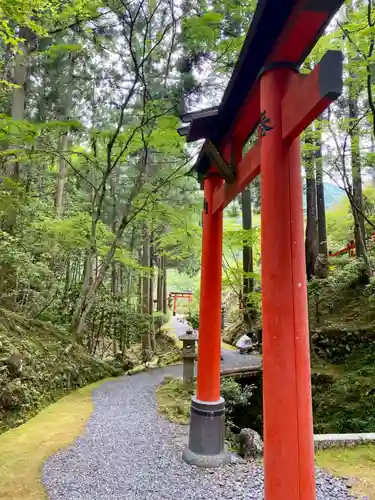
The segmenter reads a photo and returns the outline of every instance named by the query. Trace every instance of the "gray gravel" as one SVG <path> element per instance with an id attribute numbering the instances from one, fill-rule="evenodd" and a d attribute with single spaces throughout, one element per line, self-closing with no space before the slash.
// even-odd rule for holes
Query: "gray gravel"
<path id="1" fill-rule="evenodd" d="M 158 416 L 156 409 L 155 388 L 166 375 L 180 375 L 181 367 L 175 366 L 129 376 L 104 384 L 94 392 L 94 411 L 84 433 L 70 448 L 59 452 L 47 460 L 41 475 L 51 500 L 158 500 L 162 499 L 185 500 L 236 500 L 263 499 L 263 471 L 261 465 L 237 462 L 218 470 L 210 471 L 189 466 L 181 461 L 181 454 L 187 438 L 187 427 L 173 424 Z M 317 500 L 345 500 L 350 498 L 344 483 L 317 470 Z"/>

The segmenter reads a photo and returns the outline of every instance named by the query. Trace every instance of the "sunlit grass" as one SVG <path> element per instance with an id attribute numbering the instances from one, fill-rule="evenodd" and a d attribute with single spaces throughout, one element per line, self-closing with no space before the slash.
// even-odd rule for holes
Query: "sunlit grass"
<path id="1" fill-rule="evenodd" d="M 316 454 L 316 461 L 318 466 L 328 471 L 334 475 L 342 477 L 349 477 L 352 481 L 353 485 L 352 492 L 360 498 L 365 497 L 371 499 L 375 499 L 375 445 L 362 445 L 351 448 L 336 448 L 318 451 Z"/>
<path id="2" fill-rule="evenodd" d="M 47 497 L 40 478 L 42 467 L 47 458 L 59 450 L 68 446 L 81 434 L 93 410 L 92 391 L 105 381 L 100 381 L 73 392 L 41 411 L 38 415 L 19 427 L 8 431 L 0 436 L 0 500 L 45 500 Z"/>

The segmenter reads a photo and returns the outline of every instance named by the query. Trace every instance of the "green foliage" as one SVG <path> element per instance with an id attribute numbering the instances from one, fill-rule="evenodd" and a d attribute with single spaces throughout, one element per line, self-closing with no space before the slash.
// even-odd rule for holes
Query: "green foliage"
<path id="1" fill-rule="evenodd" d="M 192 311 L 190 310 L 186 316 L 187 321 L 189 325 L 189 326 L 195 330 L 199 330 L 199 312 L 197 311 Z"/>
<path id="2" fill-rule="evenodd" d="M 53 394 L 95 378 L 103 359 L 109 354 L 123 367 L 128 351 L 136 358 L 151 350 L 161 364 L 179 360 L 179 352 L 156 332 L 165 319 L 161 302 L 166 279 L 168 290 L 192 289 L 194 300 L 187 317 L 192 327 L 198 328 L 202 194 L 197 192 L 195 180 L 185 175 L 191 170 L 193 159 L 177 131 L 179 111 L 198 106 L 200 93 L 209 84 L 209 95 L 215 100 L 231 72 L 251 20 L 257 2 L 205 1 L 182 2 L 180 15 L 168 1 L 141 5 L 85 0 L 72 0 L 62 3 L 55 0 L 3 0 L 0 9 L 0 170 L 0 298 L 3 308 L 32 325 L 39 320 L 52 322 L 49 342 L 55 343 L 55 329 L 62 327 L 62 346 L 75 346 L 65 355 L 58 346 L 46 353 L 46 370 L 39 364 L 40 373 L 53 383 L 55 370 L 66 372 L 66 364 L 73 366 L 68 383 L 59 379 L 46 392 Z M 361 146 L 367 144 L 374 118 L 369 110 L 373 79 L 367 80 L 375 58 L 370 50 L 374 34 L 364 1 L 348 8 L 346 18 L 321 40 L 308 62 L 315 62 L 328 47 L 336 46 L 346 50 L 345 93 L 341 103 L 331 107 L 334 120 L 320 120 L 324 138 L 328 135 L 338 151 L 327 150 L 324 166 L 334 179 L 342 159 L 347 160 L 347 137 L 354 120 L 347 117 L 346 94 L 357 93 L 363 117 L 356 124 L 356 134 L 366 137 Z M 332 260 L 329 279 L 309 284 L 311 319 L 317 351 L 334 360 L 346 359 L 358 347 L 360 327 L 337 328 L 341 308 L 348 300 L 357 307 L 356 292 L 362 287 L 363 261 Z M 225 211 L 224 230 L 223 291 L 245 299 L 260 317 L 260 216 L 253 215 L 253 230 L 242 230 L 238 200 Z M 21 415 L 37 408 L 46 383 L 36 375 L 31 390 L 25 381 L 6 380 L 8 392 L 3 401 Z M 330 250 L 340 249 L 353 235 L 353 216 L 349 202 L 341 200 L 326 213 Z M 255 388 L 241 389 L 236 382 L 224 382 L 233 428 L 250 422 L 240 419 L 257 393 Z M 375 188 L 365 189 L 366 232 L 371 232 L 375 217 Z M 360 293 L 369 303 L 363 322 L 373 325 L 374 280 Z M 243 274 L 242 258 L 244 242 L 252 246 L 255 272 Z M 242 297 L 243 278 L 253 278 L 256 290 L 247 297 Z M 38 349 L 25 346 L 25 359 L 34 358 L 42 364 Z M 374 152 L 362 152 L 363 164 L 372 168 Z M 347 333 L 346 339 L 325 336 L 336 329 Z M 13 349 L 13 334 L 2 341 L 9 352 Z M 254 207 L 259 211 L 259 184 L 254 191 Z M 155 313 L 154 296 L 159 296 Z M 9 371 L 7 363 L 0 375 Z"/>
<path id="3" fill-rule="evenodd" d="M 330 207 L 326 214 L 327 226 L 329 249 L 333 251 L 338 250 L 346 246 L 347 242 L 353 239 L 353 216 L 348 198 L 345 195 L 341 200 Z M 369 221 L 373 223 L 375 222 L 375 213 L 374 209 L 375 205 L 375 188 L 371 186 L 367 186 L 363 188 L 364 200 L 364 204 Z M 367 221 L 365 225 L 366 230 L 366 234 L 370 234 L 375 230 L 373 228 Z"/>
<path id="4" fill-rule="evenodd" d="M 223 378 L 221 386 L 221 396 L 225 399 L 226 407 L 226 417 L 232 428 L 233 427 L 238 427 L 239 416 L 247 410 L 247 406 L 251 404 L 255 385 L 244 385 L 243 387 L 233 378 Z"/>
<path id="5" fill-rule="evenodd" d="M 254 401 L 254 385 L 245 385 L 242 387 L 234 378 L 223 378 L 221 386 L 221 393 L 226 402 L 226 426 L 233 431 L 238 432 L 240 428 L 245 427 L 250 417 L 252 423 L 250 427 L 258 429 L 260 420 L 254 418 L 254 412 L 248 410 Z M 190 416 L 191 397 L 194 392 L 194 387 L 185 384 L 180 380 L 167 376 L 156 391 L 159 411 L 166 416 L 171 421 L 183 424 L 188 424 Z"/>
<path id="6" fill-rule="evenodd" d="M 331 433 L 372 432 L 375 424 L 375 394 L 374 390 L 375 378 L 375 370 L 372 362 L 374 354 L 372 350 L 371 354 L 365 355 L 365 359 L 361 363 L 361 368 L 354 370 L 347 368 L 347 372 L 342 376 L 334 379 L 329 383 L 323 386 L 319 381 L 313 379 L 313 398 L 315 429 L 316 433 Z"/>
<path id="7" fill-rule="evenodd" d="M 375 402 L 373 390 L 375 383 L 375 371 L 373 366 L 375 339 L 374 333 L 375 317 L 373 280 L 366 286 L 363 280 L 363 265 L 360 260 L 344 258 L 335 260 L 327 280 L 313 280 L 309 285 L 310 323 L 313 362 L 322 360 L 331 364 L 332 370 L 323 374 L 318 367 L 312 378 L 315 432 L 323 433 L 371 432 L 375 422 Z"/>
<path id="8" fill-rule="evenodd" d="M 260 282 L 259 262 L 260 256 L 260 220 L 259 216 L 253 216 L 253 229 L 249 230 L 242 229 L 242 225 L 236 220 L 230 217 L 224 218 L 223 263 L 223 286 L 236 292 L 239 297 L 242 293 L 243 281 L 244 277 L 253 278 L 255 284 Z M 243 269 L 242 258 L 243 247 L 244 243 L 252 247 L 253 257 L 254 272 L 250 273 L 244 273 Z M 248 297 L 249 302 L 256 308 L 260 305 L 260 292 L 254 291 Z"/>
<path id="9" fill-rule="evenodd" d="M 189 45 L 193 50 L 202 49 L 204 46 L 204 50 L 213 50 L 219 35 L 220 25 L 223 18 L 222 14 L 215 12 L 211 10 L 199 16 L 190 17 L 185 21 L 184 30 L 184 34 L 185 40 L 188 40 Z"/>

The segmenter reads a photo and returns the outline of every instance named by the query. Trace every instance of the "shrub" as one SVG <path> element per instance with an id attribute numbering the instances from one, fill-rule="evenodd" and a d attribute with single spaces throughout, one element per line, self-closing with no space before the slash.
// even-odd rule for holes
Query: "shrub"
<path id="1" fill-rule="evenodd" d="M 348 373 L 339 378 L 335 379 L 323 388 L 316 380 L 313 384 L 313 401 L 314 411 L 315 431 L 319 433 L 340 433 L 363 432 L 373 432 L 375 425 L 375 368 L 372 366 L 365 366 L 357 370 Z"/>

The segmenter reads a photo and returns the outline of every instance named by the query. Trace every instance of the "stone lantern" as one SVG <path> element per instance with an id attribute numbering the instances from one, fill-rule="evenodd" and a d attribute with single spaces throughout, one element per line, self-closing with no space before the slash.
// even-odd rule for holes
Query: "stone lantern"
<path id="1" fill-rule="evenodd" d="M 183 345 L 181 352 L 182 357 L 183 361 L 183 382 L 186 384 L 192 384 L 194 380 L 194 369 L 195 359 L 197 358 L 196 345 L 198 337 L 192 330 L 187 330 L 185 334 L 181 335 L 178 339 L 182 341 Z"/>

